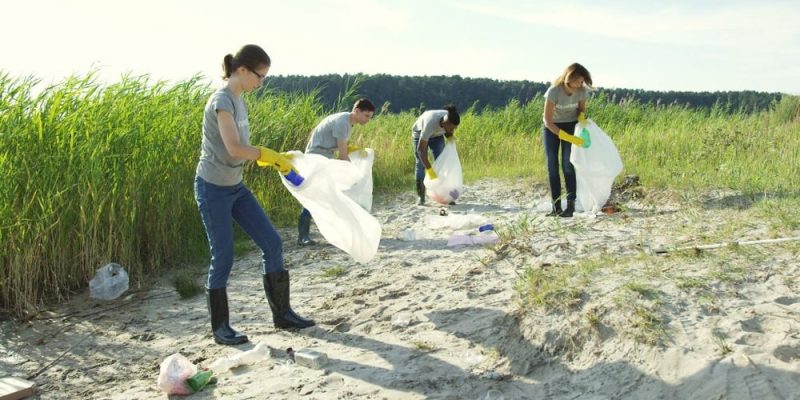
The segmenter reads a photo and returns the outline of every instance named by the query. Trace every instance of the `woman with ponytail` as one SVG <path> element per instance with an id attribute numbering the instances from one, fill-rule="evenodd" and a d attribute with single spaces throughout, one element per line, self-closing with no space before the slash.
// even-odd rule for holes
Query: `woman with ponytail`
<path id="1" fill-rule="evenodd" d="M 216 343 L 228 345 L 242 344 L 248 341 L 247 336 L 230 327 L 226 286 L 233 262 L 233 225 L 234 221 L 246 232 L 262 251 L 263 286 L 272 312 L 274 325 L 279 328 L 302 328 L 313 326 L 314 322 L 299 316 L 291 309 L 289 301 L 289 276 L 283 265 L 282 246 L 280 237 L 259 203 L 243 182 L 243 167 L 246 161 L 257 161 L 260 166 L 270 166 L 285 174 L 294 169 L 288 156 L 265 147 L 250 145 L 250 127 L 247 107 L 241 95 L 260 88 L 272 62 L 265 51 L 257 45 L 244 45 L 236 55 L 227 54 L 223 61 L 224 78 L 228 83 L 212 94 L 204 109 L 201 152 L 195 179 L 195 196 L 210 246 L 211 256 L 206 291 L 213 337 Z"/>
<path id="2" fill-rule="evenodd" d="M 429 110 L 420 115 L 412 127 L 413 150 L 416 159 L 415 167 L 416 190 L 418 197 L 417 205 L 423 205 L 425 198 L 425 187 L 423 183 L 426 173 L 431 180 L 438 178 L 428 158 L 428 148 L 432 150 L 434 161 L 443 152 L 446 138 L 449 140 L 460 123 L 460 116 L 454 104 L 449 104 L 439 110 Z"/>

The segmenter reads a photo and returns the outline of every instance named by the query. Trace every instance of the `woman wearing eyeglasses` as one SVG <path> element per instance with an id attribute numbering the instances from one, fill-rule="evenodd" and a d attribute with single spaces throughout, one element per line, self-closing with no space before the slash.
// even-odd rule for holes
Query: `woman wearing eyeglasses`
<path id="1" fill-rule="evenodd" d="M 544 125 L 542 131 L 552 203 L 552 209 L 548 216 L 572 217 L 575 209 L 576 189 L 576 174 L 575 169 L 570 160 L 572 144 L 582 145 L 584 141 L 574 135 L 575 126 L 577 122 L 585 123 L 586 99 L 592 84 L 592 79 L 588 70 L 580 64 L 574 63 L 567 67 L 546 91 L 543 118 Z M 559 152 L 561 156 L 561 168 L 565 180 L 566 190 L 567 208 L 562 211 L 561 202 L 561 181 L 559 173 Z"/>
<path id="2" fill-rule="evenodd" d="M 233 221 L 237 223 L 261 249 L 263 262 L 263 286 L 272 311 L 274 325 L 279 328 L 303 328 L 315 325 L 314 321 L 299 316 L 290 307 L 289 275 L 283 264 L 281 239 L 263 209 L 243 182 L 242 171 L 247 160 L 258 161 L 259 165 L 269 165 L 285 174 L 292 169 L 292 164 L 286 156 L 264 147 L 250 145 L 250 129 L 247 107 L 242 97 L 243 93 L 259 88 L 271 65 L 271 60 L 265 51 L 257 45 L 244 45 L 236 55 L 225 55 L 223 62 L 225 85 L 212 94 L 205 107 L 203 116 L 201 155 L 196 169 L 195 195 L 210 246 L 211 259 L 206 290 L 214 342 L 227 345 L 234 345 L 248 342 L 247 336 L 230 327 L 226 286 L 233 262 Z"/>

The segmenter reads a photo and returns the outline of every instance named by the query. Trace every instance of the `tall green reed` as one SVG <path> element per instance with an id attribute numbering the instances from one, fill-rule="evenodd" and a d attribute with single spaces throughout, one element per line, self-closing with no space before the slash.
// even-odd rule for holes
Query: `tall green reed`
<path id="1" fill-rule="evenodd" d="M 84 288 L 97 267 L 112 260 L 125 265 L 136 283 L 165 269 L 207 259 L 207 242 L 193 196 L 193 177 L 199 153 L 203 107 L 213 89 L 196 78 L 172 84 L 152 81 L 146 76 L 128 76 L 108 86 L 95 81 L 94 74 L 76 76 L 36 92 L 36 78 L 13 78 L 0 72 L 0 307 L 20 315 Z M 625 164 L 624 174 L 638 174 L 646 186 L 683 188 L 726 187 L 749 192 L 778 191 L 796 194 L 799 182 L 800 123 L 797 97 L 786 96 L 769 111 L 750 115 L 720 107 L 704 112 L 677 105 L 642 105 L 634 101 L 612 102 L 601 97 L 588 100 L 588 114 L 613 138 Z M 543 99 L 538 97 L 524 105 L 512 100 L 506 107 L 477 113 L 470 109 L 462 110 L 462 122 L 456 133 L 458 147 L 467 180 L 489 176 L 522 177 L 545 181 L 541 126 Z M 328 113 L 312 95 L 264 93 L 246 98 L 250 110 L 251 142 L 280 150 L 303 150 L 313 127 Z M 377 149 L 374 175 L 376 193 L 412 190 L 414 157 L 411 146 L 411 127 L 418 114 L 378 114 L 371 123 L 354 128 L 352 142 Z M 244 179 L 277 225 L 294 224 L 300 206 L 284 189 L 276 172 L 248 164 Z"/>

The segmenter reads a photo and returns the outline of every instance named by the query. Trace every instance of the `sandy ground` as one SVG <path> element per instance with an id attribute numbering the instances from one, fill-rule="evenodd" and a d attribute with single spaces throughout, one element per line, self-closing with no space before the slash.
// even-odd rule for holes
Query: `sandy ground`
<path id="1" fill-rule="evenodd" d="M 275 330 L 261 284 L 258 253 L 253 252 L 237 260 L 228 286 L 233 326 L 250 336 L 251 343 L 233 348 L 212 343 L 204 296 L 181 300 L 167 282 L 147 290 L 133 290 L 109 303 L 82 294 L 26 323 L 3 321 L 0 345 L 0 374 L 31 378 L 39 388 L 38 398 L 102 399 L 165 398 L 156 385 L 161 360 L 178 351 L 200 367 L 263 342 L 275 350 L 269 358 L 220 374 L 218 382 L 192 398 L 262 399 L 266 398 L 349 399 L 800 399 L 800 267 L 797 242 L 651 255 L 651 249 L 692 245 L 719 238 L 730 240 L 767 239 L 777 236 L 768 221 L 757 217 L 753 201 L 734 193 L 714 192 L 690 199 L 671 193 L 631 189 L 615 194 L 624 212 L 592 218 L 578 213 L 574 219 L 546 218 L 541 210 L 547 189 L 521 178 L 515 181 L 486 180 L 467 185 L 459 204 L 440 217 L 438 206 L 414 207 L 411 192 L 376 199 L 373 211 L 385 229 L 378 253 L 371 262 L 361 265 L 333 246 L 297 247 L 293 229 L 283 230 L 286 265 L 292 275 L 293 309 L 318 321 L 318 326 L 299 331 Z M 530 305 L 515 288 L 527 271 L 554 271 L 572 266 L 575 274 L 566 286 L 568 295 L 545 306 Z M 502 239 L 496 246 L 446 246 L 453 229 L 430 230 L 429 225 L 466 218 L 475 215 L 495 225 Z M 284 353 L 287 347 L 315 349 L 326 353 L 330 361 L 320 370 L 294 364 Z M 324 272 L 338 266 L 343 274 L 331 277 Z M 779 236 L 799 236 L 796 230 Z"/>

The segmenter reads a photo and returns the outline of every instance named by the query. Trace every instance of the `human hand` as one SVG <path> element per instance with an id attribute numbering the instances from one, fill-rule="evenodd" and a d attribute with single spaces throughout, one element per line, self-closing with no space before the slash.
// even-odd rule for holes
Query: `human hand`
<path id="1" fill-rule="evenodd" d="M 586 126 L 587 122 L 586 116 L 584 112 L 580 112 L 578 116 L 578 122 L 581 128 L 583 128 Z"/>
<path id="2" fill-rule="evenodd" d="M 582 146 L 584 143 L 583 139 L 580 138 L 576 136 L 570 134 L 563 130 L 559 130 L 558 135 L 559 139 L 566 141 L 579 146 Z"/>
<path id="3" fill-rule="evenodd" d="M 271 149 L 260 146 L 256 146 L 260 151 L 260 156 L 256 164 L 261 167 L 265 167 L 270 166 L 274 168 L 284 175 L 288 174 L 290 171 L 295 170 L 290 160 L 294 155 L 278 153 Z"/>
<path id="4" fill-rule="evenodd" d="M 438 176 L 432 167 L 431 168 L 427 168 L 425 171 L 427 176 L 430 180 L 434 180 L 438 178 Z"/>

